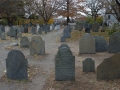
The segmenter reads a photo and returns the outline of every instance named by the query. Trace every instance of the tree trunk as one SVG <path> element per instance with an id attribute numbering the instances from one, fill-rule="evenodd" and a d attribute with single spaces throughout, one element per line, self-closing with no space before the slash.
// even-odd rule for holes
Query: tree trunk
<path id="1" fill-rule="evenodd" d="M 69 16 L 69 0 L 67 0 L 67 26 L 70 21 Z"/>
<path id="2" fill-rule="evenodd" d="M 9 27 L 10 26 L 14 25 L 13 24 L 13 18 L 8 16 L 7 19 Z"/>
<path id="3" fill-rule="evenodd" d="M 115 0 L 118 6 L 120 7 L 120 2 L 117 0 Z"/>

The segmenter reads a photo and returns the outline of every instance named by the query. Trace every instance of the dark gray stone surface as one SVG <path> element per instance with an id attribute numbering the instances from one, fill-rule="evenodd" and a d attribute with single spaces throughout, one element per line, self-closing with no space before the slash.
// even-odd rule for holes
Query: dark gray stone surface
<path id="1" fill-rule="evenodd" d="M 104 60 L 97 68 L 97 79 L 106 80 L 120 79 L 120 53 L 116 53 L 116 54 L 108 58 L 104 59 Z"/>
<path id="2" fill-rule="evenodd" d="M 16 35 L 16 29 L 14 27 L 10 27 L 10 30 L 8 34 L 10 37 L 15 37 Z"/>
<path id="3" fill-rule="evenodd" d="M 29 48 L 29 39 L 26 37 L 22 37 L 20 41 L 20 46 L 24 48 Z"/>
<path id="4" fill-rule="evenodd" d="M 93 32 L 98 32 L 100 28 L 100 24 L 96 22 L 94 24 L 93 22 L 92 29 Z"/>
<path id="5" fill-rule="evenodd" d="M 69 28 L 67 27 L 66 27 L 63 32 L 63 36 L 66 38 L 70 38 L 71 37 L 71 33 Z"/>
<path id="6" fill-rule="evenodd" d="M 95 72 L 95 62 L 90 58 L 86 58 L 85 61 L 82 62 L 83 66 L 83 72 Z"/>
<path id="7" fill-rule="evenodd" d="M 32 34 L 36 34 L 36 32 L 37 28 L 34 26 L 33 25 L 31 32 Z"/>
<path id="8" fill-rule="evenodd" d="M 40 55 L 45 55 L 45 42 L 42 40 L 41 36 L 37 35 L 33 36 L 31 40 L 29 45 L 30 47 L 30 55 L 34 56 L 35 54 Z"/>
<path id="9" fill-rule="evenodd" d="M 78 26 L 78 30 L 81 31 L 83 30 L 83 24 L 79 24 Z"/>
<path id="10" fill-rule="evenodd" d="M 4 31 L 1 35 L 1 40 L 5 40 L 6 38 L 5 33 Z"/>
<path id="11" fill-rule="evenodd" d="M 101 52 L 108 51 L 108 45 L 103 36 L 96 36 L 92 37 L 95 38 L 95 42 L 96 52 Z"/>
<path id="12" fill-rule="evenodd" d="M 95 54 L 95 40 L 92 36 L 91 34 L 87 33 L 85 33 L 80 40 L 79 47 L 79 53 L 82 54 Z"/>
<path id="13" fill-rule="evenodd" d="M 61 81 L 72 80 L 70 81 L 75 80 L 75 55 L 74 57 L 70 49 L 65 45 L 61 45 L 61 48 L 60 46 L 56 56 L 55 57 L 55 80 L 57 81 Z"/>
<path id="14" fill-rule="evenodd" d="M 66 42 L 66 39 L 63 35 L 61 38 L 61 42 Z"/>
<path id="15" fill-rule="evenodd" d="M 108 51 L 109 53 L 113 53 L 120 52 L 120 32 L 116 32 L 112 34 L 109 38 L 109 44 Z"/>
<path id="16" fill-rule="evenodd" d="M 38 31 L 39 34 L 42 34 L 42 28 L 39 28 Z"/>
<path id="17" fill-rule="evenodd" d="M 9 52 L 6 60 L 6 65 L 7 77 L 8 79 L 17 80 L 27 80 L 28 78 L 27 70 L 28 64 L 27 59 L 25 59 L 25 57 L 21 51 L 17 50 L 13 50 Z"/>

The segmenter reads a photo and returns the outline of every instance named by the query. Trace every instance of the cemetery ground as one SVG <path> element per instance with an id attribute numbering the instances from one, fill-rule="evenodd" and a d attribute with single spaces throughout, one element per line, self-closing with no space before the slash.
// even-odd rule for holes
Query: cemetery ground
<path id="1" fill-rule="evenodd" d="M 63 30 L 62 28 L 61 30 L 49 32 L 48 34 L 42 34 L 41 36 L 45 42 L 45 55 L 38 55 L 30 56 L 29 49 L 27 48 L 20 48 L 20 46 L 10 46 L 15 43 L 19 43 L 19 39 L 17 40 L 13 38 L 7 37 L 7 40 L 1 40 L 0 43 L 0 78 L 1 76 L 0 83 L 0 90 L 120 90 L 120 80 L 100 80 L 96 79 L 97 74 L 96 71 L 97 66 L 106 58 L 107 58 L 115 54 L 114 53 L 102 52 L 101 52 L 94 54 L 78 54 L 79 50 L 79 39 L 83 34 L 85 32 L 81 31 L 72 31 L 72 37 L 65 42 L 60 42 L 60 37 L 62 36 Z M 75 81 L 55 81 L 55 76 L 54 78 L 55 70 L 55 55 L 57 54 L 58 48 L 62 43 L 66 43 L 70 48 L 72 52 L 75 57 Z M 5 60 L 7 57 L 8 52 L 13 49 L 16 49 L 22 51 L 28 61 L 28 70 L 29 80 L 27 81 L 16 81 L 7 79 L 5 76 L 6 71 L 5 70 Z M 82 70 L 82 61 L 86 59 L 87 58 L 92 58 L 95 62 L 95 72 L 87 73 L 83 73 Z M 108 42 L 108 38 L 106 32 L 99 32 L 93 33 L 92 31 L 92 35 L 98 34 L 99 35 L 103 35 L 107 38 L 105 38 Z M 32 35 L 28 34 L 24 34 L 23 36 L 27 36 L 30 39 Z"/>

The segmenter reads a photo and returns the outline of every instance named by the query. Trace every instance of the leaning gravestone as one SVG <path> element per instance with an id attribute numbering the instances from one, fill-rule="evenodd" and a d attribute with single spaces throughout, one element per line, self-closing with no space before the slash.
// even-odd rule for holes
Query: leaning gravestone
<path id="1" fill-rule="evenodd" d="M 17 50 L 13 50 L 9 52 L 6 60 L 6 65 L 7 77 L 8 79 L 17 80 L 27 80 L 28 79 L 28 75 L 27 71 L 28 63 L 26 58 L 25 60 L 25 57 L 21 51 Z"/>
<path id="2" fill-rule="evenodd" d="M 44 55 L 45 53 L 45 43 L 42 39 L 41 36 L 37 35 L 35 36 L 33 36 L 31 40 L 29 45 L 30 47 L 30 55 L 32 55 L 32 56 L 36 54 L 39 55 Z"/>
<path id="3" fill-rule="evenodd" d="M 95 62 L 90 58 L 86 58 L 85 61 L 82 62 L 83 66 L 83 72 L 94 72 L 95 70 Z"/>
<path id="4" fill-rule="evenodd" d="M 104 60 L 97 68 L 97 79 L 106 80 L 120 79 L 120 53 L 116 53 L 116 54 L 108 58 L 104 59 Z"/>
<path id="5" fill-rule="evenodd" d="M 6 38 L 5 33 L 4 31 L 1 35 L 1 40 L 5 40 Z"/>
<path id="6" fill-rule="evenodd" d="M 100 27 L 100 24 L 96 22 L 94 24 L 93 22 L 92 29 L 93 32 L 98 32 Z"/>
<path id="7" fill-rule="evenodd" d="M 55 57 L 55 80 L 58 81 L 75 80 L 75 55 L 74 57 L 70 49 L 67 45 L 61 45 L 59 48 L 59 49 L 56 56 Z"/>
<path id="8" fill-rule="evenodd" d="M 80 40 L 79 49 L 79 53 L 82 54 L 94 54 L 95 52 L 95 40 L 92 36 L 91 34 L 87 33 L 85 33 Z"/>
<path id="9" fill-rule="evenodd" d="M 95 42 L 96 52 L 101 52 L 108 51 L 108 45 L 103 36 L 96 36 L 92 37 L 95 38 Z"/>
<path id="10" fill-rule="evenodd" d="M 26 37 L 22 37 L 20 41 L 20 46 L 24 48 L 29 48 L 29 39 Z"/>
<path id="11" fill-rule="evenodd" d="M 113 53 L 120 52 L 120 32 L 116 32 L 112 34 L 109 38 L 109 45 L 108 49 L 109 53 Z"/>

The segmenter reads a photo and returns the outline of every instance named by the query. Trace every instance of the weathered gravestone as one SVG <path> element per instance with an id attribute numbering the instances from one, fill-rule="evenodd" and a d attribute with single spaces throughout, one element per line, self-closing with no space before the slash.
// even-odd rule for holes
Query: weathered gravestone
<path id="1" fill-rule="evenodd" d="M 39 28 L 38 31 L 39 34 L 42 34 L 42 28 Z"/>
<path id="2" fill-rule="evenodd" d="M 103 36 L 96 36 L 92 37 L 95 38 L 95 44 L 96 52 L 101 52 L 108 51 L 108 45 Z"/>
<path id="3" fill-rule="evenodd" d="M 33 36 L 31 40 L 29 45 L 30 47 L 30 55 L 32 55 L 32 56 L 36 54 L 39 55 L 44 55 L 45 53 L 45 43 L 42 39 L 41 36 L 37 35 L 35 36 Z"/>
<path id="4" fill-rule="evenodd" d="M 95 62 L 90 58 L 86 58 L 85 61 L 82 62 L 83 66 L 83 72 L 94 72 L 95 70 Z"/>
<path id="5" fill-rule="evenodd" d="M 5 26 L 4 25 L 0 25 L 0 30 L 3 32 L 5 32 Z"/>
<path id="6" fill-rule="evenodd" d="M 1 35 L 1 40 L 5 40 L 6 38 L 4 31 Z"/>
<path id="7" fill-rule="evenodd" d="M 32 34 L 36 34 L 36 32 L 37 28 L 34 26 L 33 25 L 31 32 Z"/>
<path id="8" fill-rule="evenodd" d="M 82 54 L 94 54 L 95 52 L 95 40 L 92 36 L 91 34 L 87 33 L 85 33 L 80 40 L 79 49 L 79 53 Z"/>
<path id="9" fill-rule="evenodd" d="M 66 38 L 70 38 L 71 36 L 71 32 L 69 28 L 67 27 L 66 27 L 63 32 L 63 36 Z"/>
<path id="10" fill-rule="evenodd" d="M 24 28 L 21 24 L 20 29 L 20 30 L 23 34 L 24 31 Z"/>
<path id="11" fill-rule="evenodd" d="M 81 31 L 83 30 L 83 24 L 82 23 L 78 25 L 78 30 Z"/>
<path id="12" fill-rule="evenodd" d="M 70 49 L 67 45 L 61 45 L 59 48 L 59 49 L 56 56 L 55 57 L 55 80 L 60 81 L 72 80 L 70 81 L 75 80 L 75 55 L 74 57 Z"/>
<path id="13" fill-rule="evenodd" d="M 7 78 L 14 80 L 27 80 L 28 78 L 27 70 L 28 64 L 27 59 L 25 59 L 25 57 L 21 51 L 17 50 L 13 50 L 9 52 L 6 60 L 6 64 Z"/>
<path id="14" fill-rule="evenodd" d="M 66 39 L 63 35 L 61 38 L 61 42 L 65 42 L 66 40 Z"/>
<path id="15" fill-rule="evenodd" d="M 100 24 L 96 22 L 94 24 L 93 22 L 92 29 L 93 32 L 98 32 L 100 27 Z"/>
<path id="16" fill-rule="evenodd" d="M 10 27 L 10 30 L 8 34 L 10 37 L 15 37 L 16 35 L 16 29 L 14 27 Z"/>
<path id="17" fill-rule="evenodd" d="M 109 53 L 113 53 L 120 52 L 120 32 L 116 32 L 112 34 L 109 38 L 109 45 L 108 49 Z"/>
<path id="18" fill-rule="evenodd" d="M 17 35 L 18 38 L 22 38 L 22 32 L 19 32 Z"/>
<path id="19" fill-rule="evenodd" d="M 24 48 L 29 48 L 29 39 L 26 37 L 22 37 L 20 41 L 20 46 Z"/>
<path id="20" fill-rule="evenodd" d="M 9 26 L 5 26 L 5 33 L 8 33 L 10 29 L 10 27 Z"/>
<path id="21" fill-rule="evenodd" d="M 120 79 L 120 53 L 116 53 L 116 54 L 108 58 L 104 59 L 104 60 L 97 68 L 97 79 L 106 80 Z"/>
<path id="22" fill-rule="evenodd" d="M 88 27 L 85 28 L 85 33 L 90 33 L 90 28 Z"/>

